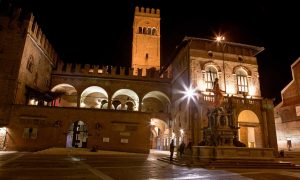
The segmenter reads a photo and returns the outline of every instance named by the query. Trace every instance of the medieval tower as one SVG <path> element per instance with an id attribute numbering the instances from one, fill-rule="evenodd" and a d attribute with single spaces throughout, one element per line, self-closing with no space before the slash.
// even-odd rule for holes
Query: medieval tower
<path id="1" fill-rule="evenodd" d="M 156 9 L 142 8 L 136 7 L 134 16 L 133 29 L 132 55 L 132 68 L 134 68 L 134 74 L 138 74 L 138 69 L 142 69 L 142 74 L 145 75 L 146 73 L 146 69 L 154 68 L 159 71 L 160 65 L 160 13 L 159 9 L 155 10 Z"/>

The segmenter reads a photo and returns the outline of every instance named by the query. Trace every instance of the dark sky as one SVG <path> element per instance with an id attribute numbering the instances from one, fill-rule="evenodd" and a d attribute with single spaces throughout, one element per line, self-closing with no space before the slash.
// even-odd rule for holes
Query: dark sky
<path id="1" fill-rule="evenodd" d="M 64 61 L 85 63 L 130 66 L 131 56 L 133 14 L 135 5 L 158 8 L 161 10 L 161 52 L 162 64 L 168 61 L 171 53 L 184 36 L 191 36 L 212 39 L 218 34 L 223 34 L 228 41 L 264 47 L 266 49 L 258 57 L 262 96 L 268 98 L 275 98 L 275 105 L 280 101 L 280 91 L 292 80 L 290 66 L 300 55 L 299 16 L 297 1 L 281 1 L 270 3 L 263 1 L 248 0 L 232 1 L 228 0 L 218 1 L 177 0 L 179 1 L 159 0 L 86 0 L 82 1 L 56 0 L 15 0 L 14 4 L 21 6 L 25 9 L 33 12 L 39 24 L 49 40 Z"/>

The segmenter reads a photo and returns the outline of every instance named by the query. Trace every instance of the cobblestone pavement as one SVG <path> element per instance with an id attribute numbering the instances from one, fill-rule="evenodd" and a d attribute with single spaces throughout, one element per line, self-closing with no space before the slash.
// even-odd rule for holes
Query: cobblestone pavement
<path id="1" fill-rule="evenodd" d="M 223 170 L 182 167 L 163 162 L 157 160 L 157 158 L 168 155 L 166 152 L 153 152 L 149 154 L 119 153 L 102 152 L 92 153 L 79 153 L 76 151 L 64 151 L 48 153 L 43 152 L 39 153 L 11 152 L 0 152 L 0 180 L 75 180 L 97 180 L 101 179 L 108 180 L 112 179 L 121 180 L 141 180 L 145 179 L 152 180 L 163 180 L 176 179 L 180 180 L 193 179 L 233 180 L 235 179 L 240 180 L 249 179 L 266 180 L 268 179 L 273 180 L 280 179 L 289 180 L 300 179 L 300 171 L 291 169 L 265 169 L 258 164 L 257 169 L 227 169 Z M 300 162 L 298 158 L 297 162 Z M 289 159 L 296 160 L 291 158 Z"/>

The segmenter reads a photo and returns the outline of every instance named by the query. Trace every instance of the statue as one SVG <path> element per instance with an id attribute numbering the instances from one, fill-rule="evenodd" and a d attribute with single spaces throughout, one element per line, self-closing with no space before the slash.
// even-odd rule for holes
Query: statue
<path id="1" fill-rule="evenodd" d="M 216 108 L 221 106 L 221 105 L 223 101 L 223 99 L 224 99 L 219 86 L 218 79 L 219 78 L 215 78 L 214 84 L 213 84 L 214 100 L 214 105 Z"/>

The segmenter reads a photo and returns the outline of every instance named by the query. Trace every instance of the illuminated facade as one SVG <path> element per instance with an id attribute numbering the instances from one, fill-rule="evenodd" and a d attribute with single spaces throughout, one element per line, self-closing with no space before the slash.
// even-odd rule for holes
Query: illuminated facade
<path id="1" fill-rule="evenodd" d="M 299 132 L 300 126 L 300 97 L 298 92 L 299 86 L 297 82 L 300 78 L 299 74 L 300 70 L 300 59 L 298 58 L 291 66 L 291 70 L 293 79 L 281 92 L 282 102 L 277 105 L 274 109 L 275 113 L 275 119 L 277 135 L 278 145 L 279 149 L 289 150 L 289 144 L 291 145 L 290 150 L 300 150 L 300 130 Z"/>
<path id="2" fill-rule="evenodd" d="M 218 42 L 214 40 L 190 37 L 186 37 L 178 47 L 173 61 L 171 65 L 173 74 L 172 85 L 173 92 L 186 92 L 190 89 L 194 90 L 193 96 L 183 98 L 181 94 L 176 95 L 173 93 L 172 97 L 173 107 L 172 111 L 173 123 L 173 132 L 178 135 L 184 130 L 191 141 L 196 145 L 203 140 L 203 130 L 207 127 L 209 122 L 207 117 L 208 111 L 214 107 L 214 94 L 212 90 L 214 79 L 218 78 L 219 82 L 224 98 L 223 105 L 228 108 L 232 117 L 232 127 L 236 128 L 236 135 L 240 141 L 248 147 L 257 148 L 273 148 L 277 149 L 276 134 L 274 123 L 273 110 L 273 104 L 271 100 L 263 99 L 260 92 L 259 76 L 256 55 L 261 52 L 264 48 L 237 43 L 227 42 Z M 178 137 L 179 142 L 183 137 Z"/>
<path id="3" fill-rule="evenodd" d="M 31 15 L 29 19 L 19 20 L 15 17 L 1 16 L 1 28 L 0 34 L 1 52 L 0 56 L 1 80 L 0 88 L 2 92 L 0 121 L 2 125 L 0 148 L 4 149 L 27 150 L 36 150 L 51 147 L 81 147 L 85 148 L 98 147 L 102 149 L 123 151 L 148 153 L 150 148 L 161 149 L 167 149 L 172 138 L 177 146 L 180 141 L 193 141 L 195 145 L 203 139 L 203 130 L 207 125 L 207 112 L 214 102 L 212 87 L 215 78 L 219 78 L 220 86 L 225 97 L 225 103 L 232 105 L 232 112 L 238 138 L 249 147 L 256 148 L 277 148 L 272 101 L 261 98 L 257 61 L 255 56 L 264 48 L 229 42 L 217 43 L 213 40 L 186 37 L 175 51 L 171 63 L 160 69 L 160 10 L 136 7 L 135 12 L 133 29 L 132 68 L 93 65 L 67 64 L 62 62 Z M 193 92 L 190 97 L 186 97 L 186 92 L 190 87 Z M 20 12 L 16 11 L 15 16 Z"/>

